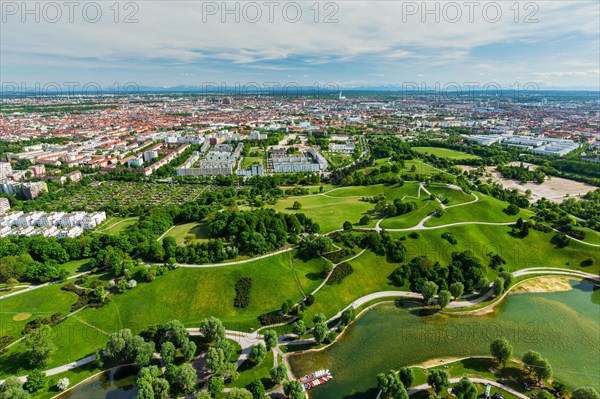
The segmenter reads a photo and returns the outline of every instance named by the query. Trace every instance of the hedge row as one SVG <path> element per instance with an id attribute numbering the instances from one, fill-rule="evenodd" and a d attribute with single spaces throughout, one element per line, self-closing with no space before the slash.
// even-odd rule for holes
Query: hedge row
<path id="1" fill-rule="evenodd" d="M 323 254 L 322 256 L 330 261 L 335 264 L 342 262 L 342 260 L 352 255 L 354 255 L 354 251 L 350 249 L 346 248 L 345 248 L 340 249 L 340 250 Z"/>
<path id="2" fill-rule="evenodd" d="M 238 307 L 243 308 L 247 307 L 249 304 L 250 298 L 250 291 L 252 287 L 252 279 L 247 277 L 243 277 L 237 281 L 235 286 L 236 296 L 234 300 L 234 307 Z"/>
<path id="3" fill-rule="evenodd" d="M 331 274 L 329 279 L 327 280 L 327 284 L 330 285 L 341 282 L 346 276 L 350 275 L 353 271 L 352 267 L 349 263 L 345 262 L 340 264 L 335 268 Z"/>

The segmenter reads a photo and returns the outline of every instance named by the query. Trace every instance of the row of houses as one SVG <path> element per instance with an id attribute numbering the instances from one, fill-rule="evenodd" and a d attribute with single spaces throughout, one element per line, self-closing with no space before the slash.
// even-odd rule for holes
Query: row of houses
<path id="1" fill-rule="evenodd" d="M 84 230 L 81 226 L 74 226 L 62 229 L 60 229 L 56 226 L 47 226 L 41 227 L 25 226 L 13 228 L 6 226 L 0 226 L 0 237 L 5 237 L 13 235 L 22 235 L 27 236 L 38 235 L 42 235 L 46 237 L 67 238 L 73 238 L 82 234 Z"/>
<path id="2" fill-rule="evenodd" d="M 104 211 L 91 213 L 83 212 L 74 212 L 70 213 L 60 212 L 49 212 L 35 211 L 27 213 L 20 211 L 16 211 L 0 215 L 0 227 L 11 229 L 14 227 L 21 228 L 31 227 L 32 228 L 37 227 L 42 228 L 51 227 L 67 229 L 71 229 L 78 226 L 81 230 L 77 235 L 81 234 L 84 229 L 90 229 L 95 227 L 101 223 L 106 219 L 106 215 Z M 47 235 L 42 232 L 36 234 Z M 75 233 L 80 229 L 74 229 Z M 24 231 L 30 232 L 31 230 L 25 230 Z M 50 228 L 49 231 L 55 231 Z"/>

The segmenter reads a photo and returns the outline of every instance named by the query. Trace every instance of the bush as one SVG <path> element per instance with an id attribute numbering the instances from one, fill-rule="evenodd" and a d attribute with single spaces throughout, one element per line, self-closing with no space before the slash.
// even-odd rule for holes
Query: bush
<path id="1" fill-rule="evenodd" d="M 67 378 L 61 378 L 58 382 L 56 386 L 59 391 L 63 391 L 67 389 L 68 388 L 70 384 L 70 380 Z"/>
<path id="2" fill-rule="evenodd" d="M 137 286 L 137 281 L 133 279 L 132 279 L 128 281 L 128 287 L 129 289 L 134 288 Z"/>
<path id="3" fill-rule="evenodd" d="M 311 306 L 315 301 L 314 296 L 312 294 L 308 294 L 310 295 L 306 296 L 305 301 L 304 303 L 308 306 Z"/>
<path id="4" fill-rule="evenodd" d="M 458 241 L 453 234 L 454 233 L 446 232 L 442 234 L 441 237 L 442 238 L 448 241 L 450 244 L 455 245 L 459 242 Z"/>
<path id="5" fill-rule="evenodd" d="M 247 277 L 243 277 L 237 281 L 235 286 L 236 296 L 234 300 L 234 307 L 238 307 L 243 308 L 247 307 L 249 304 L 249 299 L 250 292 L 252 285 L 252 279 Z"/>
<path id="6" fill-rule="evenodd" d="M 292 319 L 292 317 L 282 314 L 278 312 L 275 312 L 271 313 L 266 313 L 259 316 L 259 320 L 262 326 L 263 325 L 271 325 L 286 322 Z"/>
<path id="7" fill-rule="evenodd" d="M 421 235 L 419 234 L 421 233 L 415 232 L 411 232 L 409 235 L 410 238 L 415 239 L 419 239 Z"/>
<path id="8" fill-rule="evenodd" d="M 328 278 L 327 284 L 330 285 L 341 282 L 346 276 L 350 275 L 353 271 L 352 267 L 349 263 L 345 262 L 340 264 L 335 268 L 331 274 L 329 280 Z"/>
<path id="9" fill-rule="evenodd" d="M 350 249 L 346 248 L 345 248 L 340 249 L 340 250 L 323 254 L 322 256 L 327 259 L 331 261 L 332 263 L 337 264 L 341 262 L 344 259 L 354 254 L 354 251 Z"/>

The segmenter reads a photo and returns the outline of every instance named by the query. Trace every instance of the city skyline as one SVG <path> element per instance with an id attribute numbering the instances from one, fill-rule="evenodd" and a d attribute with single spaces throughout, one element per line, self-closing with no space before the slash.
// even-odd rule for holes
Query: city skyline
<path id="1" fill-rule="evenodd" d="M 600 3 L 589 1 L 562 3 L 553 1 L 531 2 L 377 2 L 376 7 L 364 2 L 228 2 L 173 2 L 148 1 L 124 3 L 83 2 L 69 9 L 61 2 L 54 8 L 33 2 L 2 2 L 2 82 L 4 86 L 16 83 L 30 87 L 56 82 L 63 85 L 72 82 L 82 85 L 93 82 L 103 87 L 133 83 L 139 86 L 158 87 L 251 84 L 296 84 L 304 86 L 334 82 L 341 88 L 396 87 L 414 83 L 432 88 L 452 84 L 482 86 L 492 83 L 505 87 L 514 87 L 532 83 L 543 89 L 569 89 L 598 90 L 600 86 Z"/>

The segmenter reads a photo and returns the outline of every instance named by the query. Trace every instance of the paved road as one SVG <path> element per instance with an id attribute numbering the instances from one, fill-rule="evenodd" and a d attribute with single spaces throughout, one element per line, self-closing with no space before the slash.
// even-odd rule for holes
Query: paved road
<path id="1" fill-rule="evenodd" d="M 65 282 L 62 280 L 58 280 L 56 281 L 50 282 L 38 285 L 33 285 L 29 286 L 28 285 L 26 289 L 21 290 L 11 293 L 0 296 L 0 300 L 11 297 L 17 295 L 18 295 L 38 289 L 54 284 L 59 284 Z M 89 273 L 89 271 L 87 272 L 79 273 L 75 275 L 67 277 L 66 280 L 71 280 L 76 279 L 80 277 L 85 274 Z"/>

